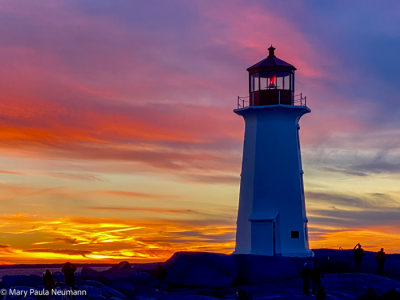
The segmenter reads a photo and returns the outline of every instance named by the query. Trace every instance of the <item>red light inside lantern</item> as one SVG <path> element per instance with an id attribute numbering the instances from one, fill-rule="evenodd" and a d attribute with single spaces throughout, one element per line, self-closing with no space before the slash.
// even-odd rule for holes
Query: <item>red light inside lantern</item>
<path id="1" fill-rule="evenodd" d="M 275 85 L 276 79 L 276 75 L 275 75 L 271 78 L 270 79 L 270 83 L 268 84 L 272 85 Z"/>

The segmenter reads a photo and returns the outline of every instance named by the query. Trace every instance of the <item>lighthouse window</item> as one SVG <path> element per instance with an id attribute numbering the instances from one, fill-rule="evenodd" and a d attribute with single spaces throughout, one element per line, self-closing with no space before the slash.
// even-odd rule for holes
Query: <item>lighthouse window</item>
<path id="1" fill-rule="evenodd" d="M 287 76 L 283 77 L 283 89 L 289 90 L 290 88 L 290 76 Z"/>
<path id="2" fill-rule="evenodd" d="M 260 90 L 259 89 L 259 74 L 257 73 L 255 74 L 251 74 L 250 79 L 250 90 L 251 92 L 256 91 Z"/>
<path id="3" fill-rule="evenodd" d="M 291 238 L 294 239 L 298 239 L 299 237 L 299 231 L 291 231 Z"/>
<path id="4" fill-rule="evenodd" d="M 278 89 L 283 89 L 283 84 L 284 80 L 283 82 L 283 77 L 278 77 L 276 81 L 276 85 Z"/>

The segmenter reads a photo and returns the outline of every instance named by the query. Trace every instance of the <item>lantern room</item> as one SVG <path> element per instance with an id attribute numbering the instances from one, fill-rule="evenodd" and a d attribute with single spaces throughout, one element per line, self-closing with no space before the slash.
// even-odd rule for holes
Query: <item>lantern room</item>
<path id="1" fill-rule="evenodd" d="M 276 57 L 274 52 L 275 48 L 271 46 L 269 49 L 269 53 L 268 57 L 247 69 L 249 73 L 249 106 L 275 105 L 281 104 L 286 105 L 294 105 L 294 75 L 295 67 Z"/>

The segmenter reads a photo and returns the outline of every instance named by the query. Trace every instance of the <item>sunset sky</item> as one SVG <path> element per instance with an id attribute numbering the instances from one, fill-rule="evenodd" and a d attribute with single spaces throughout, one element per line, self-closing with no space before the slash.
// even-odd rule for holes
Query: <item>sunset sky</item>
<path id="1" fill-rule="evenodd" d="M 247 68 L 267 56 L 267 48 L 273 43 L 278 57 L 296 66 L 296 93 L 303 92 L 313 113 L 302 117 L 300 134 L 311 248 L 351 248 L 358 242 L 372 252 L 383 246 L 389 253 L 400 252 L 400 4 L 394 0 L 378 6 L 376 1 L 351 2 L 347 1 L 217 1 L 39 0 L 3 0 L 0 6 L 0 263 L 65 262 L 161 261 L 180 250 L 233 252 L 234 244 L 244 121 L 232 112 L 238 96 L 248 95 Z"/>

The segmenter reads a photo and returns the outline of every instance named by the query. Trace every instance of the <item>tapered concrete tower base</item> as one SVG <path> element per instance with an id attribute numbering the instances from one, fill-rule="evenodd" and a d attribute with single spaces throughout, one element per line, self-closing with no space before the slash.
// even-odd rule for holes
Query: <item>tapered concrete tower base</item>
<path id="1" fill-rule="evenodd" d="M 235 113 L 243 117 L 245 121 L 245 129 L 243 153 L 240 194 L 237 224 L 236 245 L 235 254 L 249 254 L 295 256 L 304 257 L 313 255 L 309 248 L 303 184 L 303 175 L 299 139 L 299 120 L 302 115 L 311 112 L 307 106 L 279 105 L 250 106 L 234 110 Z"/>

